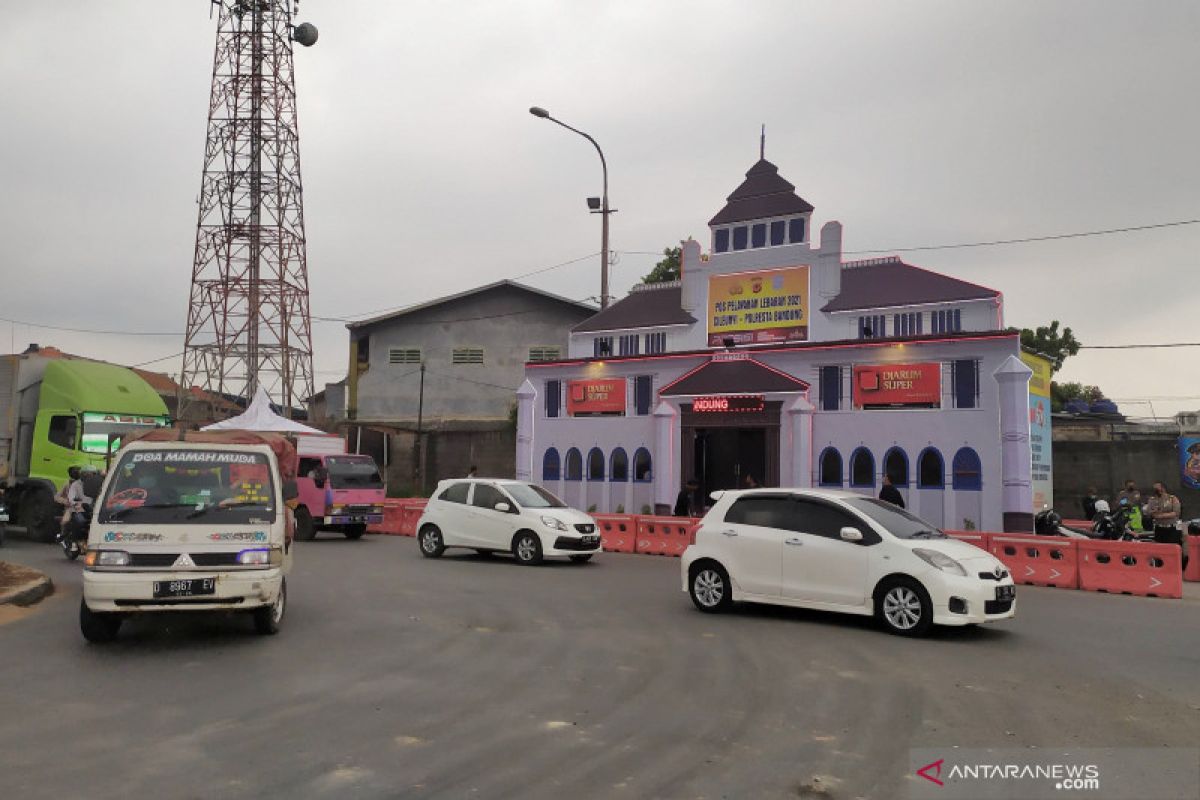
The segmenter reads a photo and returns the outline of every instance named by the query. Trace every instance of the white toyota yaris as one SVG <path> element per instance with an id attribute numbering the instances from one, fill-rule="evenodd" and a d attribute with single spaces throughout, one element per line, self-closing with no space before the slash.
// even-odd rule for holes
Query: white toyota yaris
<path id="1" fill-rule="evenodd" d="M 683 587 L 702 612 L 726 611 L 734 601 L 749 601 L 877 616 L 889 631 L 903 635 L 922 635 L 934 624 L 955 625 L 989 622 L 1014 617 L 1016 605 L 1015 586 L 1002 562 L 978 547 L 947 537 L 927 522 L 889 503 L 849 492 L 808 489 L 761 489 L 713 493 L 716 502 L 697 528 L 695 544 L 686 549 L 681 560 Z"/>
<path id="2" fill-rule="evenodd" d="M 601 549 L 601 538 L 594 519 L 583 512 L 571 508 L 541 486 L 513 480 L 464 479 L 441 481 L 426 506 L 417 526 L 418 543 L 422 554 L 430 558 L 440 557 L 447 547 L 467 547 L 482 553 L 510 551 L 521 564 L 536 565 L 549 556 L 566 556 L 576 562 L 586 562 Z"/>

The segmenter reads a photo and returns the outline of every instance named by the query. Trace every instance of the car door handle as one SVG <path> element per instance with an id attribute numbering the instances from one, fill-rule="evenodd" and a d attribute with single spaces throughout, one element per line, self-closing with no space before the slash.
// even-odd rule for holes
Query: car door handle
<path id="1" fill-rule="evenodd" d="M 796 538 L 790 538 L 785 540 L 785 544 L 795 546 L 800 546 L 804 544 L 803 540 Z"/>
<path id="2" fill-rule="evenodd" d="M 721 534 L 728 537 L 735 537 L 739 534 L 734 530 L 725 530 L 720 532 Z"/>

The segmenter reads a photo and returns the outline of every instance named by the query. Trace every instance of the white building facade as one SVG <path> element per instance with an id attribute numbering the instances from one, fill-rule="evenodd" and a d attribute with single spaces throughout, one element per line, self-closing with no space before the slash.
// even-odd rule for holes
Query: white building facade
<path id="1" fill-rule="evenodd" d="M 1028 386 L 1030 371 L 1020 360 L 1019 335 L 1004 330 L 1001 293 L 890 258 L 843 262 L 840 223 L 827 221 L 814 244 L 810 229 L 813 210 L 765 159 L 758 161 L 711 223 L 708 253 L 694 239 L 683 243 L 680 281 L 642 286 L 572 330 L 567 359 L 529 364 L 518 396 L 517 477 L 540 483 L 576 507 L 611 513 L 669 513 L 684 483 L 696 480 L 701 498 L 713 491 L 750 485 L 798 487 L 828 486 L 877 495 L 887 474 L 913 512 L 948 529 L 1025 530 L 1031 527 L 1032 500 Z"/>

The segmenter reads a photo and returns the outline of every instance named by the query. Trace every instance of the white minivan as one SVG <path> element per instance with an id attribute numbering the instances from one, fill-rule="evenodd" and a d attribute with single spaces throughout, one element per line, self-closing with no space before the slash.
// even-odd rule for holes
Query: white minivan
<path id="1" fill-rule="evenodd" d="M 565 556 L 575 562 L 587 562 L 601 547 L 601 539 L 595 520 L 585 513 L 571 508 L 551 493 L 537 485 L 514 480 L 462 479 L 441 481 L 426 506 L 417 526 L 417 534 L 421 553 L 428 558 L 440 557 L 447 547 L 462 547 L 474 549 L 480 553 L 511 552 L 519 563 L 536 566 L 547 556 Z"/>
<path id="2" fill-rule="evenodd" d="M 276 450 L 269 444 L 223 443 L 215 434 L 201 434 L 207 441 L 136 441 L 123 448 L 105 482 L 94 511 L 84 566 L 80 622 L 82 635 L 92 643 L 115 639 L 124 618 L 133 614 L 191 611 L 245 611 L 251 614 L 258 633 L 273 634 L 281 628 L 286 601 L 286 576 L 291 569 L 293 524 L 285 502 L 295 497 L 295 481 L 282 482 Z M 255 435 L 241 434 L 242 441 L 254 441 Z"/>

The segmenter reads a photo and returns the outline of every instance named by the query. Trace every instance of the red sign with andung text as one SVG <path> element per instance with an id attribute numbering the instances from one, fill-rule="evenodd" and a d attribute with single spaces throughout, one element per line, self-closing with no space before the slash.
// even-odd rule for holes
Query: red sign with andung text
<path id="1" fill-rule="evenodd" d="M 941 365 L 937 363 L 858 365 L 853 369 L 853 401 L 856 408 L 876 406 L 905 406 L 940 407 L 941 395 Z"/>
<path id="2" fill-rule="evenodd" d="M 622 378 L 607 379 L 577 380 L 568 382 L 567 411 L 569 416 L 600 414 L 624 414 L 626 407 L 626 380 Z"/>

